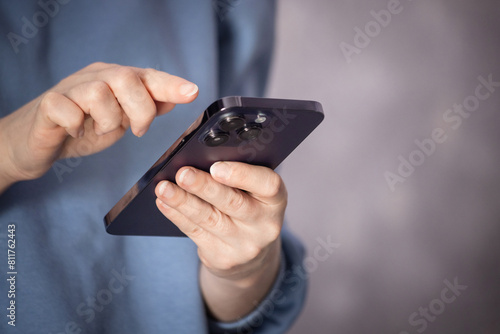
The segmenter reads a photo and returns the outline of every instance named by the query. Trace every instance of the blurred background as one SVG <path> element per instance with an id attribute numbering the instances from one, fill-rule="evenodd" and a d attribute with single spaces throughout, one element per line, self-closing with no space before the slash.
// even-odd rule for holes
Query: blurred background
<path id="1" fill-rule="evenodd" d="M 326 120 L 282 165 L 281 172 L 289 191 L 288 224 L 304 241 L 308 250 L 307 268 L 311 282 L 307 305 L 290 333 L 500 333 L 500 145 L 500 55 L 500 2 L 496 0 L 465 1 L 421 0 L 355 0 L 281 0 L 279 4 L 277 46 L 268 96 L 318 100 L 323 104 Z M 314 251 L 329 240 L 339 245 L 330 253 Z"/>

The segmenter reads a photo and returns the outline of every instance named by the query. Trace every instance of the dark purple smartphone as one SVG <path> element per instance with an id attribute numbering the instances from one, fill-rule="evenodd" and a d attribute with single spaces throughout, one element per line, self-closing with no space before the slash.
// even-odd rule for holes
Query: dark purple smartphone
<path id="1" fill-rule="evenodd" d="M 186 236 L 156 208 L 155 186 L 162 180 L 175 181 L 176 172 L 183 166 L 191 166 L 208 172 L 212 164 L 218 161 L 237 161 L 264 166 L 274 169 L 320 124 L 324 117 L 321 104 L 313 101 L 255 98 L 233 96 L 220 99 L 210 105 L 200 116 L 145 174 L 119 201 L 104 218 L 105 226 L 108 233 L 116 235 L 167 236 Z"/>

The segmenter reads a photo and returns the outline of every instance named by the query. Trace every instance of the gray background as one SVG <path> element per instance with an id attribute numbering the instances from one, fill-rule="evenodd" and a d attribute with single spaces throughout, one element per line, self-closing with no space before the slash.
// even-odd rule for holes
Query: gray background
<path id="1" fill-rule="evenodd" d="M 442 119 L 446 111 L 473 94 L 479 83 L 478 76 L 500 81 L 500 5 L 498 1 L 473 1 L 401 0 L 402 10 L 348 63 L 339 46 L 341 42 L 354 44 L 355 27 L 364 28 L 373 18 L 369 11 L 387 9 L 388 1 L 315 0 L 311 1 L 287 0 L 279 2 L 277 49 L 268 95 L 274 97 L 301 98 L 321 101 L 326 113 L 326 120 L 283 165 L 281 172 L 289 191 L 288 221 L 291 227 L 305 242 L 309 252 L 310 288 L 307 305 L 291 333 L 500 333 L 500 259 L 498 242 L 500 235 L 499 123 L 500 87 L 455 129 Z M 429 138 L 435 128 L 442 128 L 448 138 L 405 180 L 391 191 L 384 177 L 386 171 L 397 173 L 400 155 L 406 158 L 418 147 L 414 141 Z M 468 287 L 443 309 L 438 309 L 445 280 L 455 281 Z M 314 250 L 319 244 L 317 238 L 328 238 L 341 245 L 326 260 L 314 262 Z M 408 317 L 431 304 L 438 314 L 426 326 L 410 324 Z"/>

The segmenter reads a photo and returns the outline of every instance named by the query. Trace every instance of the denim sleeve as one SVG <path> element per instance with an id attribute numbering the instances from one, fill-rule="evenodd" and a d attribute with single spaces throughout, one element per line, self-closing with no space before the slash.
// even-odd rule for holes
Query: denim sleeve
<path id="1" fill-rule="evenodd" d="M 292 235 L 289 231 L 283 229 L 282 236 L 282 255 L 280 272 L 272 288 L 262 302 L 257 306 L 255 310 L 243 318 L 231 323 L 224 323 L 215 321 L 209 319 L 209 327 L 210 333 L 219 334 L 249 334 L 284 333 L 289 329 L 300 312 L 304 303 L 307 290 L 307 276 L 303 275 L 302 264 L 305 252 L 303 247 L 296 237 Z"/>

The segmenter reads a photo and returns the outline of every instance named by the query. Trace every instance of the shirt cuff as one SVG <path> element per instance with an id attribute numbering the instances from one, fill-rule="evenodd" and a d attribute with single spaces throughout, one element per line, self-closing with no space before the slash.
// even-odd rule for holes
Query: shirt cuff
<path id="1" fill-rule="evenodd" d="M 265 317 L 270 315 L 275 305 L 281 303 L 281 299 L 284 298 L 283 293 L 280 288 L 281 284 L 285 277 L 286 269 L 286 261 L 284 252 L 282 250 L 281 254 L 279 271 L 276 279 L 272 287 L 266 296 L 254 310 L 244 317 L 233 322 L 223 322 L 217 321 L 211 318 L 208 319 L 209 325 L 210 333 L 222 333 L 226 334 L 233 333 L 247 333 L 249 329 L 259 327 L 263 322 Z"/>

